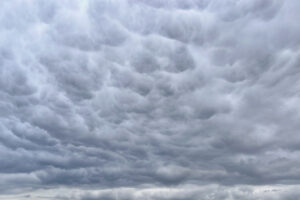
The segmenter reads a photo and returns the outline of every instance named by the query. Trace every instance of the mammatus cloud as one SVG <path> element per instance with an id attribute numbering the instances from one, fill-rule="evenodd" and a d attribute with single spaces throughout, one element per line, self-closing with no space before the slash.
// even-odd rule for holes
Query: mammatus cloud
<path id="1" fill-rule="evenodd" d="M 264 199 L 276 200 L 295 199 L 299 194 L 300 172 L 299 101 L 300 82 L 299 67 L 300 28 L 298 24 L 300 4 L 297 0 L 245 0 L 241 1 L 227 0 L 61 0 L 45 1 L 3 0 L 0 4 L 0 199 L 61 199 L 90 200 L 99 199 L 198 200 L 237 199 L 241 200 Z"/>

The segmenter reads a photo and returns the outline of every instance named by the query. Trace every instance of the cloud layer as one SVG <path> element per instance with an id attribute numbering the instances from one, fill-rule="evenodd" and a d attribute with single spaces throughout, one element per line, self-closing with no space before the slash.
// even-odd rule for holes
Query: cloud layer
<path id="1" fill-rule="evenodd" d="M 298 133 L 300 129 L 299 98 L 300 85 L 299 64 L 300 29 L 298 24 L 300 4 L 297 0 L 278 1 L 274 0 L 184 0 L 58 0 L 48 1 L 5 0 L 0 2 L 0 193 L 0 197 L 43 199 L 41 189 L 51 190 L 54 195 L 44 198 L 89 200 L 96 199 L 144 199 L 155 200 L 208 199 L 212 200 L 227 199 L 293 199 L 300 182 L 300 138 Z M 64 195 L 58 195 L 59 190 L 75 191 Z"/>

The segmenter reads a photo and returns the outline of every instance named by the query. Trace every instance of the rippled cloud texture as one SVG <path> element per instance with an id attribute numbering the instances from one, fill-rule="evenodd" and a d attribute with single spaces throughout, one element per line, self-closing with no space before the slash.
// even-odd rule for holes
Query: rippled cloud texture
<path id="1" fill-rule="evenodd" d="M 300 182 L 300 56 L 299 52 L 300 36 L 300 1 L 294 0 L 82 0 L 0 0 L 0 199 L 114 200 L 255 200 L 259 199 L 278 200 L 287 200 L 299 198 Z"/>

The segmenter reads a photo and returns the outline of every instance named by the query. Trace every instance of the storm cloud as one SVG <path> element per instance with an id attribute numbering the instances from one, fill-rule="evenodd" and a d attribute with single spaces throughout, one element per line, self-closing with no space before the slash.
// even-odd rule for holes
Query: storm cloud
<path id="1" fill-rule="evenodd" d="M 300 1 L 295 0 L 84 0 L 1 0 L 0 5 L 0 199 L 131 200 L 145 199 L 150 200 L 252 200 L 256 199 L 287 200 L 299 198 L 300 170 L 300 106 L 300 35 L 299 18 Z"/>

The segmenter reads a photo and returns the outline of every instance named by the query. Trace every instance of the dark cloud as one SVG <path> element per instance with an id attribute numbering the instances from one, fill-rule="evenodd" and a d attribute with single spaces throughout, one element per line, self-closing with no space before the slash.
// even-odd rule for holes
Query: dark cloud
<path id="1" fill-rule="evenodd" d="M 12 0 L 0 1 L 0 199 L 76 199 L 81 200 L 104 199 L 138 199 L 161 200 L 205 199 L 209 200 L 230 199 L 250 200 L 255 199 L 286 200 L 298 197 L 300 140 L 299 133 L 299 58 L 300 30 L 298 23 L 300 3 L 295 0 L 278 1 L 274 0 L 189 0 L 185 1 L 177 0 L 86 0 L 38 1 Z"/>

